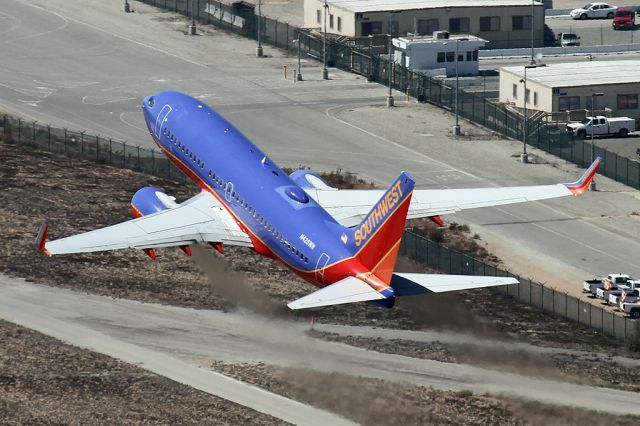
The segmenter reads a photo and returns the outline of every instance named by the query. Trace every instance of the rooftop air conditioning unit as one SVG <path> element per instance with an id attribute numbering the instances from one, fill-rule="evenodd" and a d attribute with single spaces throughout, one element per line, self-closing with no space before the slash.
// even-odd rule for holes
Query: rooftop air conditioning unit
<path id="1" fill-rule="evenodd" d="M 447 31 L 434 31 L 433 34 L 433 38 L 437 40 L 449 39 L 449 37 L 450 33 Z"/>

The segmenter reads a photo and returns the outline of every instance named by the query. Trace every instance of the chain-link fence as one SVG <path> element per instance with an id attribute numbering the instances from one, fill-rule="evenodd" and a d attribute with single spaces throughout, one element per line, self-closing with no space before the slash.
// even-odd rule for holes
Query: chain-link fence
<path id="1" fill-rule="evenodd" d="M 376 36 L 375 46 L 327 38 L 326 59 L 328 66 L 366 76 L 371 81 L 392 87 L 422 102 L 429 102 L 452 112 L 456 110 L 455 89 L 443 81 L 411 70 L 394 62 L 389 76 L 389 56 L 376 54 L 389 43 L 384 36 Z M 246 3 L 238 2 L 231 6 L 215 1 L 195 0 L 140 0 L 145 3 L 181 13 L 202 23 L 207 23 L 258 40 L 258 12 Z M 506 137 L 523 140 L 524 117 L 514 110 L 485 97 L 482 93 L 472 93 L 460 88 L 458 95 L 457 109 L 460 116 L 490 129 Z M 589 165 L 594 159 L 589 141 L 575 139 L 563 129 L 545 122 L 543 118 L 535 118 L 527 121 L 527 140 L 529 144 L 582 167 Z M 305 57 L 311 57 L 322 61 L 324 56 L 323 39 L 319 34 L 262 16 L 260 24 L 260 42 L 292 52 L 299 48 Z M 600 174 L 640 190 L 640 164 L 638 160 L 624 157 L 596 145 L 593 155 L 602 157 L 604 161 L 599 170 Z"/>
<path id="2" fill-rule="evenodd" d="M 2 137 L 6 140 L 56 153 L 60 153 L 72 158 L 94 161 L 98 163 L 112 165 L 186 183 L 186 176 L 168 160 L 159 149 L 149 149 L 110 138 L 89 134 L 85 131 L 79 131 L 57 128 L 34 121 L 26 121 L 5 114 L 0 117 L 0 126 L 2 130 Z"/>
<path id="3" fill-rule="evenodd" d="M 78 131 L 57 128 L 33 121 L 26 121 L 5 114 L 0 117 L 0 131 L 4 140 L 33 147 L 79 159 L 125 168 L 185 183 L 187 178 L 159 150 L 142 148 L 109 138 L 89 134 L 85 131 Z M 584 324 L 609 335 L 623 339 L 633 334 L 634 321 L 606 311 L 591 304 L 527 279 L 518 277 L 521 283 L 517 285 L 491 288 L 492 290 L 512 297 L 522 302 L 535 307 Z M 447 248 L 443 245 L 432 241 L 406 230 L 401 247 L 401 253 L 432 268 L 446 273 L 468 275 L 512 276 L 509 272 L 500 269 L 479 260 Z"/>
<path id="4" fill-rule="evenodd" d="M 521 282 L 516 285 L 493 287 L 490 290 L 513 298 L 521 302 L 534 307 L 583 324 L 611 336 L 622 339 L 630 338 L 635 334 L 636 321 L 613 313 L 563 292 L 545 286 L 525 278 L 515 276 Z M 514 276 L 513 274 L 477 259 L 450 249 L 439 243 L 433 241 L 409 231 L 405 231 L 401 246 L 400 253 L 433 269 L 451 274 L 470 275 L 505 276 Z"/>

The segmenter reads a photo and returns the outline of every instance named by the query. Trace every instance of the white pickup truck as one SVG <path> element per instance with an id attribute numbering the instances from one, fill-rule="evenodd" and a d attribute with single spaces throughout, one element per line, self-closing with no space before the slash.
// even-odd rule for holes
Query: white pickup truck
<path id="1" fill-rule="evenodd" d="M 631 280 L 625 285 L 619 285 L 616 289 L 608 290 L 602 289 L 598 289 L 596 296 L 602 298 L 610 305 L 617 305 L 622 295 L 624 294 L 628 295 L 637 293 L 640 288 L 640 280 Z M 600 295 L 602 292 L 602 297 Z"/>
<path id="2" fill-rule="evenodd" d="M 635 119 L 624 117 L 617 117 L 609 118 L 602 116 L 587 117 L 580 122 L 574 122 L 566 124 L 566 130 L 579 138 L 585 138 L 591 135 L 592 130 L 594 136 L 614 136 L 625 137 L 631 132 L 635 131 Z"/>
<path id="3" fill-rule="evenodd" d="M 631 318 L 636 319 L 640 318 L 640 299 L 636 299 L 632 301 L 620 300 L 619 305 L 619 309 L 624 312 L 628 314 Z"/>
<path id="4" fill-rule="evenodd" d="M 606 288 L 607 290 L 616 289 L 620 285 L 627 285 L 628 282 L 631 281 L 631 276 L 624 274 L 609 274 L 606 278 L 602 279 L 598 279 L 586 280 L 583 283 L 583 292 L 588 293 L 595 297 L 598 289 L 602 288 Z"/>

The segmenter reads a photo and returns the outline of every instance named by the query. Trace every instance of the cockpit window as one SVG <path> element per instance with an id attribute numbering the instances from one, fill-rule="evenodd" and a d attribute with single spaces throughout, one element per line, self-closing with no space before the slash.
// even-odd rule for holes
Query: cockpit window
<path id="1" fill-rule="evenodd" d="M 153 96 L 148 99 L 148 106 L 151 108 L 155 107 L 154 106 L 154 98 Z"/>

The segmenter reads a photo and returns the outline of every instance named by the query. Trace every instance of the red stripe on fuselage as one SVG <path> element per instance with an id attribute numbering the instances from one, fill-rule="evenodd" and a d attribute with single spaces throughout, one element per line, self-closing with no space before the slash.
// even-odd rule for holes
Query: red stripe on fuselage
<path id="1" fill-rule="evenodd" d="M 369 273 L 371 272 L 358 261 L 354 256 L 343 259 L 325 267 L 322 277 L 322 283 L 316 279 L 316 273 L 322 269 L 304 270 L 292 265 L 279 255 L 270 249 L 270 247 L 259 237 L 237 216 L 223 198 L 219 196 L 216 192 L 206 181 L 201 178 L 188 166 L 170 152 L 164 147 L 154 138 L 154 140 L 158 145 L 162 151 L 174 164 L 188 176 L 202 189 L 212 194 L 225 208 L 232 216 L 243 232 L 249 236 L 256 252 L 267 257 L 273 258 L 278 260 L 299 276 L 317 287 L 322 287 L 338 281 L 348 276 L 356 276 Z M 388 287 L 385 283 L 376 283 L 376 285 L 382 288 Z"/>

